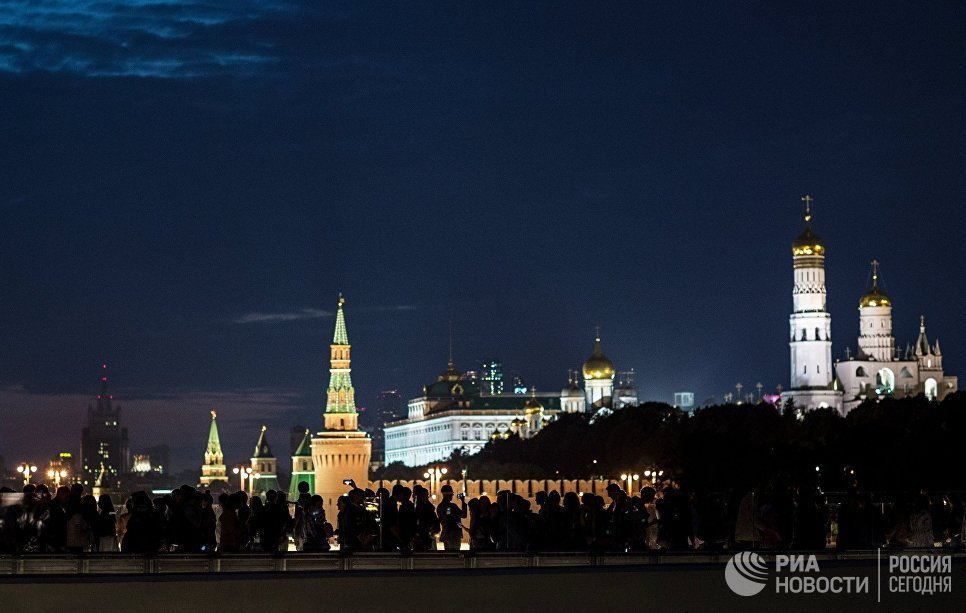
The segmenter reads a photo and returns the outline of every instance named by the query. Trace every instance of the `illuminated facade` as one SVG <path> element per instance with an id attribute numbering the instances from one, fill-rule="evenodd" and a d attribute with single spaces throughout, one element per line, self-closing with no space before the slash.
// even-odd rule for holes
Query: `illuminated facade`
<path id="1" fill-rule="evenodd" d="M 211 410 L 211 421 L 208 439 L 204 456 L 204 462 L 200 479 L 201 486 L 208 487 L 213 483 L 218 482 L 227 482 L 227 469 L 225 464 L 218 431 L 216 417 L 216 411 Z"/>
<path id="2" fill-rule="evenodd" d="M 112 396 L 109 391 L 106 365 L 102 365 L 102 373 L 100 389 L 96 399 L 88 407 L 88 424 L 82 431 L 80 462 L 81 481 L 84 485 L 93 486 L 101 474 L 103 465 L 104 480 L 109 484 L 116 484 L 119 477 L 130 472 L 130 455 L 127 429 L 121 426 L 121 407 L 114 404 Z"/>
<path id="3" fill-rule="evenodd" d="M 253 472 L 250 482 L 251 484 L 249 494 L 263 496 L 269 490 L 277 491 L 280 489 L 277 477 L 277 461 L 269 446 L 266 433 L 268 428 L 263 425 L 252 456 L 250 460 Z"/>
<path id="4" fill-rule="evenodd" d="M 879 286 L 879 262 L 872 261 L 872 287 L 859 301 L 859 324 L 858 351 L 854 354 L 847 349 L 847 359 L 836 363 L 836 374 L 841 383 L 844 394 L 844 408 L 846 412 L 856 407 L 864 400 L 871 398 L 904 397 L 922 394 L 931 400 L 941 400 L 958 389 L 957 377 L 946 375 L 943 370 L 942 355 L 938 340 L 931 346 L 926 335 L 925 317 L 920 317 L 919 333 L 914 347 L 907 346 L 904 352 L 896 348 L 893 334 L 892 311 L 892 300 Z"/>
<path id="5" fill-rule="evenodd" d="M 358 428 L 358 417 L 351 377 L 351 347 L 348 340 L 344 310 L 345 300 L 340 293 L 333 340 L 330 349 L 330 373 L 325 415 L 325 429 L 313 437 L 311 445 L 315 476 L 315 493 L 322 496 L 327 509 L 334 511 L 337 498 L 348 490 L 342 480 L 351 479 L 360 484 L 367 482 L 371 456 L 371 439 Z"/>
<path id="6" fill-rule="evenodd" d="M 308 484 L 310 494 L 315 492 L 315 474 L 314 463 L 312 457 L 312 438 L 309 429 L 305 429 L 302 440 L 293 453 L 292 458 L 292 470 L 289 491 L 289 500 L 297 501 L 299 495 L 298 486 L 299 482 L 304 482 Z"/>
<path id="7" fill-rule="evenodd" d="M 842 411 L 842 395 L 834 378 L 831 353 L 831 317 L 826 305 L 825 262 L 826 251 L 822 239 L 811 230 L 811 197 L 806 195 L 803 199 L 805 203 L 805 229 L 795 240 L 792 247 L 794 280 L 793 291 L 793 311 L 789 319 L 790 373 L 791 387 L 780 395 L 783 402 L 792 402 L 797 409 L 833 408 L 838 411 Z"/>
<path id="8" fill-rule="evenodd" d="M 595 347 L 593 353 L 584 364 L 582 369 L 587 407 L 593 410 L 604 408 L 610 408 L 614 407 L 613 396 L 615 371 L 613 363 L 603 354 L 601 347 L 601 339 L 598 331 L 595 341 Z"/>
<path id="9" fill-rule="evenodd" d="M 438 376 L 436 381 L 424 387 L 422 396 L 409 401 L 407 419 L 385 424 L 385 464 L 400 462 L 408 466 L 418 466 L 448 458 L 458 448 L 472 454 L 479 451 L 493 437 L 506 437 L 513 433 L 526 437 L 534 435 L 561 410 L 562 395 L 554 393 L 549 394 L 531 393 L 529 397 L 518 394 L 488 394 L 486 385 L 479 380 L 466 379 L 456 368 L 451 358 L 445 370 Z M 583 401 L 583 392 L 578 389 L 579 396 Z"/>

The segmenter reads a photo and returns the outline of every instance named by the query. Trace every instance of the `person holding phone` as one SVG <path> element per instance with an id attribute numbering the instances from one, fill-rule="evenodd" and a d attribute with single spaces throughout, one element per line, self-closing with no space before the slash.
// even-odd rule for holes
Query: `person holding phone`
<path id="1" fill-rule="evenodd" d="M 446 551 L 460 551 L 462 539 L 462 530 L 461 519 L 467 518 L 467 507 L 464 493 L 459 494 L 461 507 L 452 502 L 454 495 L 452 485 L 446 484 L 440 490 L 442 501 L 437 507 L 437 515 L 439 519 L 441 529 L 440 536 Z"/>

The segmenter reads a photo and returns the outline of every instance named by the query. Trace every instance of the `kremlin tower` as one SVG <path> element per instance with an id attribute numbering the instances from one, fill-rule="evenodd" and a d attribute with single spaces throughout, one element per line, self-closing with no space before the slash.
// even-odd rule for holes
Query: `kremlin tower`
<path id="1" fill-rule="evenodd" d="M 201 487 L 209 488 L 214 482 L 223 482 L 227 483 L 227 470 L 223 460 L 223 455 L 216 420 L 216 410 L 211 410 L 211 422 L 207 445 L 204 455 L 204 463 L 200 480 Z"/>
<path id="2" fill-rule="evenodd" d="M 347 479 L 351 479 L 364 489 L 368 483 L 368 474 L 371 455 L 371 440 L 366 433 L 358 430 L 358 418 L 351 379 L 350 346 L 347 335 L 344 311 L 345 300 L 340 293 L 333 340 L 330 346 L 330 374 L 325 415 L 325 429 L 312 439 L 311 445 L 315 476 L 315 493 L 321 495 L 327 508 L 334 513 L 336 500 L 349 489 L 342 482 Z"/>

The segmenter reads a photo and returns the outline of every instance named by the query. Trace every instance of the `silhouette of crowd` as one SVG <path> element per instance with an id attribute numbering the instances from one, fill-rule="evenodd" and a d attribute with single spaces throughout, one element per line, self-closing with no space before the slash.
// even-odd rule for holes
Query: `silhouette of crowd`
<path id="1" fill-rule="evenodd" d="M 963 500 L 923 493 L 877 502 L 867 493 L 848 491 L 833 505 L 821 491 L 762 486 L 743 493 L 688 493 L 672 485 L 656 489 L 648 485 L 632 496 L 612 482 L 603 497 L 588 493 L 536 492 L 533 502 L 508 490 L 468 500 L 447 484 L 440 488 L 438 497 L 419 484 L 411 489 L 400 484 L 375 491 L 352 486 L 338 501 L 334 523 L 327 518 L 322 496 L 309 494 L 307 484 L 300 482 L 298 499 L 290 502 L 285 492 L 267 491 L 263 497 L 239 492 L 220 494 L 216 502 L 210 493 L 185 485 L 153 500 L 145 491 L 134 492 L 118 511 L 107 494 L 96 499 L 77 484 L 59 487 L 53 492 L 45 485 L 25 485 L 21 494 L 0 488 L 0 553 L 56 553 L 119 552 L 146 554 L 165 552 L 206 553 L 302 551 L 323 552 L 328 550 L 407 552 L 469 549 L 475 551 L 610 551 L 764 549 L 820 550 L 829 547 L 844 549 L 959 547 L 964 525 Z"/>

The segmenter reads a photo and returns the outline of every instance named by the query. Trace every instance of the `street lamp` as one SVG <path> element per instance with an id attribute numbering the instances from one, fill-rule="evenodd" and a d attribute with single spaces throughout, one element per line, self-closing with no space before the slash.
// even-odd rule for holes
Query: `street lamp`
<path id="1" fill-rule="evenodd" d="M 436 467 L 434 468 L 429 468 L 427 472 L 424 473 L 424 478 L 429 479 L 430 483 L 430 489 L 431 497 L 435 500 L 437 496 L 436 493 L 443 474 L 444 476 L 449 470 L 445 467 L 440 468 Z"/>
<path id="2" fill-rule="evenodd" d="M 59 470 L 55 469 L 50 469 L 47 473 L 48 477 L 54 480 L 55 486 L 55 490 L 59 488 L 61 483 L 61 479 L 67 477 L 67 471 L 64 469 Z"/>
<path id="3" fill-rule="evenodd" d="M 626 491 L 629 496 L 633 494 L 633 486 L 634 482 L 639 480 L 640 476 L 636 473 L 632 474 L 628 471 L 628 472 L 621 475 L 621 480 L 626 482 Z"/>
<path id="4" fill-rule="evenodd" d="M 36 472 L 38 469 L 36 465 L 31 465 L 24 463 L 17 467 L 17 472 L 23 474 L 24 480 L 24 485 L 30 484 L 30 475 Z"/>
<path id="5" fill-rule="evenodd" d="M 232 471 L 234 475 L 239 475 L 240 487 L 241 491 L 244 492 L 246 491 L 246 479 L 248 479 L 252 472 L 252 468 L 241 465 L 233 467 Z"/>

